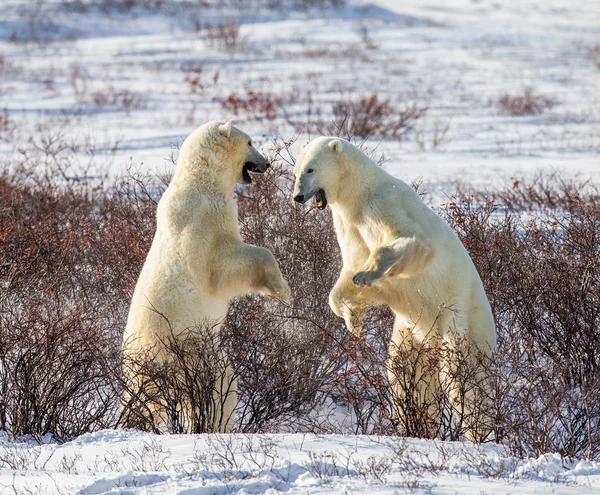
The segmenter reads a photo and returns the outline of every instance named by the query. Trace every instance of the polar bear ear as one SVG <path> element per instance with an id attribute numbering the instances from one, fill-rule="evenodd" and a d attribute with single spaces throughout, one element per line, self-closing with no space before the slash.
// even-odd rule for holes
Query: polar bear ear
<path id="1" fill-rule="evenodd" d="M 340 153 L 342 152 L 343 146 L 342 142 L 338 139 L 335 139 L 328 143 L 329 148 L 335 152 Z"/>
<path id="2" fill-rule="evenodd" d="M 231 134 L 231 128 L 232 130 L 231 122 L 227 122 L 227 123 L 220 125 L 218 129 L 225 137 L 229 138 Z"/>

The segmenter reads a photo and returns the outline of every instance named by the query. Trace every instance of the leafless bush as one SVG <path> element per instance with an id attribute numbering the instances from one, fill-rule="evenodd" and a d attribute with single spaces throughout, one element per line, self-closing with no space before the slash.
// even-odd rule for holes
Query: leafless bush
<path id="1" fill-rule="evenodd" d="M 390 337 L 390 332 L 382 332 L 382 327 L 392 327 L 393 315 L 388 309 L 373 309 L 363 323 L 363 332 L 360 339 L 353 338 L 348 345 L 339 344 L 340 350 L 348 358 L 347 365 L 334 375 L 334 386 L 328 391 L 336 400 L 350 405 L 355 416 L 355 432 L 363 434 L 399 434 L 423 438 L 460 439 L 468 432 L 472 438 L 482 441 L 490 438 L 496 413 L 493 395 L 487 377 L 494 371 L 491 361 L 471 345 L 466 338 L 458 336 L 443 343 L 432 336 L 419 343 L 408 336 L 404 340 L 388 349 L 386 345 Z M 394 356 L 391 360 L 388 352 L 392 352 Z"/>
<path id="2" fill-rule="evenodd" d="M 496 205 L 507 208 L 514 213 L 526 211 L 537 212 L 570 211 L 576 209 L 583 204 L 594 205 L 600 205 L 600 187 L 588 179 L 582 179 L 575 177 L 563 177 L 557 171 L 552 172 L 538 173 L 527 180 L 513 179 L 511 186 L 487 193 L 487 199 L 492 200 Z M 485 200 L 484 196 L 478 194 L 478 199 Z"/>
<path id="3" fill-rule="evenodd" d="M 74 2 L 75 6 L 73 7 L 85 12 L 90 6 L 98 6 L 102 12 L 111 12 L 115 10 L 126 11 L 134 9 L 158 9 L 167 7 L 171 4 L 170 0 L 92 0 L 94 1 L 85 3 L 78 1 Z"/>
<path id="4" fill-rule="evenodd" d="M 239 347 L 230 349 L 231 358 L 241 370 L 240 395 L 242 406 L 240 413 L 241 427 L 246 431 L 259 431 L 276 428 L 308 428 L 306 415 L 317 401 L 324 400 L 323 387 L 344 360 L 325 333 L 334 331 L 344 338 L 344 331 L 336 326 L 335 317 L 328 309 L 327 295 L 339 272 L 339 251 L 329 215 L 319 215 L 290 201 L 293 176 L 288 168 L 277 166 L 238 195 L 240 229 L 245 241 L 267 247 L 273 252 L 293 292 L 293 302 L 289 305 L 250 297 L 239 300 L 232 305 L 227 324 L 228 331 L 236 338 L 229 341 Z M 279 143 L 275 147 L 273 161 L 281 160 L 291 143 Z"/>
<path id="5" fill-rule="evenodd" d="M 248 90 L 245 95 L 239 95 L 233 91 L 227 98 L 219 100 L 222 108 L 228 112 L 233 113 L 236 117 L 243 112 L 249 119 L 264 120 L 274 120 L 283 103 L 283 99 L 270 93 L 264 93 Z"/>
<path id="6" fill-rule="evenodd" d="M 399 138 L 413 128 L 415 122 L 426 113 L 426 108 L 418 106 L 414 103 L 402 109 L 397 108 L 387 99 L 382 100 L 376 93 L 353 100 L 341 100 L 335 103 L 332 108 L 335 119 L 327 129 L 328 133 L 349 138 L 355 137 L 370 138 Z"/>
<path id="7" fill-rule="evenodd" d="M 600 427 L 596 402 L 590 399 L 599 393 L 600 359 L 600 299 L 600 271 L 595 261 L 600 247 L 600 211 L 595 188 L 589 187 L 587 194 L 572 183 L 550 175 L 550 178 L 539 177 L 532 182 L 515 181 L 512 189 L 499 191 L 478 200 L 471 196 L 461 195 L 447 205 L 443 213 L 468 249 L 482 277 L 494 314 L 500 337 L 500 350 L 496 356 L 498 406 L 501 413 L 498 424 L 497 438 L 510 444 L 519 455 L 539 455 L 548 451 L 556 451 L 568 456 L 597 457 L 600 453 Z M 510 208 L 502 211 L 495 200 L 505 197 Z M 521 212 L 533 210 L 534 216 L 522 216 Z"/>
<path id="8" fill-rule="evenodd" d="M 121 423 L 127 426 L 158 432 L 164 430 L 174 433 L 203 433 L 223 430 L 232 418 L 223 416 L 225 403 L 235 391 L 238 374 L 235 370 L 230 371 L 229 360 L 225 354 L 220 332 L 216 325 L 187 329 L 185 336 L 170 335 L 159 342 L 156 349 L 149 349 L 135 355 L 125 355 L 122 374 L 118 372 L 117 379 L 123 375 L 122 384 L 127 402 Z"/>
<path id="9" fill-rule="evenodd" d="M 274 9 L 279 9 L 287 7 L 291 5 L 292 7 L 300 9 L 321 8 L 325 8 L 329 7 L 338 8 L 346 4 L 346 0 L 267 0 L 266 3 L 269 8 Z"/>
<path id="10" fill-rule="evenodd" d="M 272 170 L 238 192 L 239 224 L 244 241 L 268 247 L 275 255 L 295 297 L 289 305 L 258 296 L 234 300 L 219 339 L 201 332 L 185 341 L 170 342 L 175 360 L 169 364 L 125 362 L 147 380 L 144 387 L 128 391 L 131 403 L 122 420 L 150 430 L 209 431 L 214 423 L 209 414 L 218 410 L 213 393 L 227 361 L 238 378 L 237 428 L 243 431 L 332 431 L 331 422 L 319 421 L 311 412 L 324 402 L 350 407 L 356 420 L 354 431 L 458 439 L 474 425 L 482 425 L 482 440 L 492 420 L 496 440 L 505 443 L 517 455 L 538 455 L 549 451 L 597 459 L 600 455 L 600 414 L 597 398 L 600 393 L 600 269 L 596 261 L 600 246 L 600 195 L 595 184 L 562 179 L 556 174 L 521 180 L 487 195 L 459 193 L 440 211 L 462 240 L 478 268 L 492 306 L 500 338 L 499 351 L 489 364 L 464 341 L 450 346 L 428 345 L 402 346 L 391 363 L 387 359 L 393 315 L 388 308 L 371 308 L 364 313 L 362 338 L 352 338 L 327 306 L 328 294 L 339 273 L 341 261 L 330 214 L 291 202 L 291 141 L 273 143 Z M 92 165 L 79 162 L 81 147 L 56 133 L 41 133 L 0 178 L 0 428 L 16 435 L 27 433 L 39 438 L 48 433 L 63 441 L 83 432 L 116 425 L 120 412 L 118 397 L 126 386 L 121 371 L 120 341 L 132 292 L 153 235 L 156 204 L 167 182 L 135 174 L 115 183 Z M 453 377 L 428 390 L 422 385 L 427 374 L 438 376 L 441 370 Z M 481 405 L 479 409 L 455 401 L 456 396 Z M 374 461 L 373 470 L 384 479 L 386 470 Z M 481 379 L 484 374 L 492 377 L 492 393 Z M 402 386 L 392 392 L 389 375 Z M 144 405 L 155 401 L 160 415 Z"/>
<path id="11" fill-rule="evenodd" d="M 22 20 L 21 29 L 13 31 L 9 39 L 14 42 L 25 43 L 31 42 L 44 43 L 51 41 L 57 37 L 57 27 L 54 21 L 52 5 L 46 0 L 34 0 L 20 5 L 18 8 L 19 15 Z"/>
<path id="12" fill-rule="evenodd" d="M 37 438 L 49 433 L 59 440 L 66 440 L 85 432 L 114 425 L 117 413 L 113 383 L 102 369 L 118 367 L 117 337 L 121 332 L 127 309 L 127 299 L 143 258 L 136 257 L 136 249 L 144 249 L 144 231 L 124 228 L 129 218 L 140 224 L 140 204 L 134 205 L 100 188 L 102 176 L 86 177 L 86 169 L 74 169 L 76 148 L 65 145 L 60 136 L 50 134 L 34 140 L 31 148 L 21 155 L 21 162 L 3 170 L 0 179 L 0 382 L 0 428 L 14 435 L 29 434 Z"/>
<path id="13" fill-rule="evenodd" d="M 359 24 L 358 29 L 359 34 L 361 38 L 362 43 L 365 49 L 372 50 L 376 49 L 377 45 L 372 38 L 369 32 L 368 25 L 364 22 Z"/>
<path id="14" fill-rule="evenodd" d="M 97 90 L 91 93 L 90 98 L 92 104 L 97 107 L 111 107 L 124 110 L 128 114 L 133 110 L 143 109 L 147 107 L 147 97 L 141 93 L 125 89 L 117 89 L 110 83 L 104 90 Z"/>
<path id="15" fill-rule="evenodd" d="M 241 24 L 239 20 L 230 20 L 230 21 L 214 25 L 210 24 L 198 25 L 197 29 L 202 33 L 203 38 L 210 47 L 219 49 L 225 51 L 231 56 L 238 50 L 243 43 L 243 39 L 240 35 Z"/>
<path id="16" fill-rule="evenodd" d="M 40 446 L 22 446 L 15 448 L 2 446 L 0 449 L 0 466 L 6 469 L 10 469 L 14 471 L 21 471 L 29 469 L 42 470 L 46 467 L 47 463 L 52 459 L 56 451 L 54 447 L 48 455 L 44 455 L 44 449 Z"/>
<path id="17" fill-rule="evenodd" d="M 207 86 L 216 86 L 219 80 L 220 75 L 219 71 L 215 71 L 209 79 L 205 78 L 203 74 L 204 70 L 202 65 L 194 65 L 190 67 L 183 66 L 182 70 L 185 74 L 184 80 L 188 85 L 189 94 L 198 94 L 203 93 Z"/>
<path id="18" fill-rule="evenodd" d="M 416 129 L 414 135 L 418 148 L 422 151 L 431 150 L 435 150 L 448 140 L 448 133 L 450 129 L 450 122 L 442 122 L 438 120 L 434 122 L 432 126 L 428 129 L 424 126 Z"/>
<path id="19" fill-rule="evenodd" d="M 503 112 L 513 116 L 536 115 L 543 113 L 547 109 L 552 107 L 555 103 L 552 99 L 540 94 L 535 94 L 531 89 L 527 89 L 524 93 L 515 95 L 507 94 L 502 95 L 498 100 L 498 105 Z"/>
<path id="20" fill-rule="evenodd" d="M 121 451 L 122 456 L 128 460 L 131 465 L 131 469 L 138 472 L 163 471 L 166 469 L 166 462 L 171 452 L 163 447 L 163 443 L 156 439 L 151 439 L 148 441 L 144 440 L 140 447 L 124 447 Z"/>
<path id="21" fill-rule="evenodd" d="M 598 373 L 591 374 L 584 385 L 574 385 L 563 374 L 568 371 L 568 365 L 548 359 L 541 352 L 536 352 L 532 343 L 514 343 L 501 345 L 499 356 L 502 365 L 498 370 L 497 382 L 498 398 L 498 406 L 502 414 L 498 423 L 499 439 L 505 443 L 515 455 L 522 457 L 537 456 L 549 452 L 558 452 L 567 457 L 597 459 L 600 451 L 600 408 L 596 399 L 600 391 Z"/>
<path id="22" fill-rule="evenodd" d="M 73 89 L 76 100 L 80 103 L 85 102 L 87 97 L 88 91 L 88 85 L 89 75 L 85 69 L 81 66 L 76 64 L 72 64 L 69 76 L 69 81 Z"/>
<path id="23" fill-rule="evenodd" d="M 205 445 L 200 445 L 195 441 L 192 464 L 193 469 L 212 472 L 218 479 L 245 479 L 258 476 L 261 472 L 271 471 L 285 482 L 289 481 L 283 470 L 273 469 L 281 458 L 277 448 L 279 439 L 274 436 L 253 435 L 249 434 L 235 435 L 227 435 L 216 434 L 204 436 Z M 187 472 L 189 468 L 184 468 Z"/>
<path id="24" fill-rule="evenodd" d="M 3 396 L 0 400 L 0 429 L 15 435 L 29 434 L 38 439 L 47 434 L 63 441 L 103 426 L 111 426 L 110 417 L 114 412 L 114 396 L 110 389 L 110 384 L 102 372 L 102 364 L 105 358 L 106 336 L 79 310 L 60 306 L 55 295 L 49 304 L 44 299 L 30 298 L 24 301 L 32 306 L 28 311 L 22 311 L 17 303 L 3 304 L 4 308 L 0 324 L 0 382 Z M 44 294 L 50 298 L 54 294 Z"/>
<path id="25" fill-rule="evenodd" d="M 0 113 L 0 141 L 12 141 L 16 128 L 16 124 L 10 119 L 8 111 L 5 107 Z"/>
<path id="26" fill-rule="evenodd" d="M 600 69 L 600 45 L 589 48 L 589 53 L 592 60 L 595 66 L 599 69 Z"/>
<path id="27" fill-rule="evenodd" d="M 298 135 L 305 134 L 310 134 L 326 128 L 326 124 L 322 116 L 321 108 L 315 100 L 311 91 L 308 91 L 303 94 L 298 95 L 293 101 L 287 101 L 282 105 L 281 110 L 287 121 Z M 298 104 L 303 106 L 297 109 Z M 296 105 L 289 104 L 294 102 Z"/>

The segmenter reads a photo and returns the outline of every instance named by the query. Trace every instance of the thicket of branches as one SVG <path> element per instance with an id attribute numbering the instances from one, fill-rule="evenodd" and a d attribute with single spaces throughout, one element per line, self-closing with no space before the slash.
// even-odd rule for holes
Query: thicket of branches
<path id="1" fill-rule="evenodd" d="M 408 347 L 389 364 L 386 359 L 393 315 L 388 308 L 371 308 L 365 313 L 363 336 L 354 339 L 328 308 L 327 299 L 342 264 L 329 213 L 291 202 L 290 143 L 272 143 L 272 170 L 238 192 L 239 224 L 245 241 L 271 248 L 294 294 L 290 305 L 253 295 L 235 300 L 218 338 L 203 328 L 190 341 L 170 343 L 175 360 L 168 366 L 123 362 L 120 346 L 131 294 L 153 235 L 156 203 L 168 180 L 133 174 L 115 181 L 100 174 L 81 173 L 73 148 L 55 145 L 60 140 L 46 139 L 0 173 L 0 429 L 15 435 L 52 436 L 62 441 L 104 427 L 126 425 L 159 431 L 209 431 L 214 425 L 214 393 L 227 361 L 239 381 L 236 430 L 251 432 L 296 431 L 378 433 L 461 439 L 467 426 L 490 417 L 491 438 L 508 445 L 518 455 L 535 455 L 556 450 L 568 456 L 600 457 L 600 406 L 596 398 L 600 392 L 600 273 L 597 262 L 600 245 L 600 191 L 592 184 L 563 181 L 559 175 L 544 175 L 486 195 L 459 193 L 440 210 L 472 255 L 487 290 L 499 332 L 499 349 L 491 362 L 476 359 L 465 341 L 451 348 Z M 475 395 L 484 393 L 479 372 L 485 369 L 493 377 L 494 391 L 477 402 L 489 410 L 468 410 L 450 402 L 453 391 L 442 385 L 434 394 L 424 393 L 411 362 L 424 358 L 432 374 L 449 365 L 461 389 Z M 127 390 L 122 366 L 145 367 L 146 383 L 137 390 Z M 334 421 L 334 408 L 346 406 L 353 421 Z M 390 368 L 403 388 L 393 395 L 387 383 Z M 165 414 L 152 416 L 153 404 Z M 426 421 L 432 410 L 439 421 Z"/>

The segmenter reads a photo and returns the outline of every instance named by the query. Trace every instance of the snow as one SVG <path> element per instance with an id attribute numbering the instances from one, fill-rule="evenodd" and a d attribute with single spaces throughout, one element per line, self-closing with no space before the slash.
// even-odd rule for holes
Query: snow
<path id="1" fill-rule="evenodd" d="M 5 493 L 29 493 L 126 494 L 221 494 L 280 493 L 317 494 L 358 493 L 391 494 L 405 492 L 440 494 L 532 494 L 547 491 L 558 494 L 600 494 L 600 463 L 586 461 L 570 462 L 553 453 L 534 459 L 524 460 L 510 457 L 501 446 L 383 437 L 298 434 L 266 435 L 227 434 L 199 435 L 157 435 L 135 431 L 106 430 L 82 436 L 71 442 L 60 445 L 51 443 L 44 444 L 0 442 L 0 492 Z M 7 469 L 7 462 L 19 462 L 14 459 L 21 459 L 19 469 Z"/>
<path id="2" fill-rule="evenodd" d="M 591 59 L 590 48 L 597 45 L 600 28 L 600 3 L 593 1 L 496 1 L 388 0 L 366 1 L 352 0 L 343 9 L 236 12 L 184 7 L 185 2 L 172 1 L 162 10 L 67 9 L 62 2 L 49 2 L 39 12 L 25 0 L 11 0 L 0 7 L 0 53 L 4 59 L 0 80 L 0 108 L 6 108 L 15 132 L 0 141 L 0 153 L 13 157 L 42 126 L 65 125 L 65 135 L 78 142 L 93 141 L 96 154 L 117 150 L 110 159 L 113 171 L 121 172 L 132 159 L 148 168 L 171 168 L 170 153 L 197 125 L 209 120 L 232 120 L 268 148 L 266 139 L 279 135 L 306 141 L 317 133 L 298 132 L 281 110 L 273 120 L 232 113 L 218 103 L 233 93 L 244 95 L 248 89 L 283 97 L 296 121 L 306 120 L 308 91 L 325 121 L 331 120 L 331 104 L 340 99 L 374 93 L 400 107 L 413 101 L 429 109 L 426 116 L 404 140 L 375 138 L 367 143 L 385 158 L 385 168 L 407 181 L 422 179 L 449 193 L 459 181 L 485 188 L 536 170 L 557 170 L 589 176 L 600 172 L 600 72 Z M 516 116 L 502 114 L 496 102 L 503 93 L 520 94 L 528 88 L 556 102 L 540 115 Z M 207 35 L 206 25 L 229 21 L 241 27 L 236 47 L 229 51 Z M 52 41 L 14 42 L 31 36 L 32 26 Z M 186 77 L 199 69 L 201 89 L 194 93 Z M 133 99 L 130 109 L 124 109 L 117 97 L 125 89 Z M 435 143 L 435 129 L 449 128 L 440 143 Z M 368 48 L 363 40 L 365 29 L 375 48 Z M 118 102 L 102 101 L 102 96 L 116 97 Z"/>

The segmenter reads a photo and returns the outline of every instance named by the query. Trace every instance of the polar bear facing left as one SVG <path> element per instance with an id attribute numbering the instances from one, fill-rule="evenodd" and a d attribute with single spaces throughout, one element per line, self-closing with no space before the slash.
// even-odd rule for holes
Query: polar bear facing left
<path id="1" fill-rule="evenodd" d="M 268 249 L 243 243 L 238 229 L 237 206 L 234 196 L 235 183 L 248 184 L 253 180 L 249 172 L 264 173 L 269 167 L 268 161 L 254 148 L 250 137 L 229 123 L 210 122 L 201 126 L 186 139 L 181 147 L 174 176 L 158 204 L 156 233 L 134 291 L 123 340 L 124 358 L 135 358 L 136 353 L 150 351 L 154 359 L 164 362 L 170 359 L 162 344 L 170 338 L 185 339 L 194 329 L 211 327 L 218 332 L 232 298 L 251 292 L 274 296 L 288 301 L 290 290 L 273 255 Z M 236 399 L 236 384 L 229 365 L 226 374 L 229 382 L 224 392 L 216 392 L 215 402 L 223 406 L 215 415 L 214 430 L 228 431 L 231 427 Z M 143 376 L 131 376 L 131 371 L 127 377 L 131 384 L 142 383 Z"/>
<path id="2" fill-rule="evenodd" d="M 430 353 L 417 352 L 419 348 L 433 347 L 434 351 L 454 347 L 456 340 L 464 339 L 475 346 L 473 350 L 489 357 L 496 346 L 496 332 L 491 309 L 478 273 L 467 251 L 453 230 L 427 206 L 410 186 L 387 173 L 350 142 L 334 137 L 318 137 L 305 147 L 296 161 L 294 199 L 303 204 L 315 195 L 319 208 L 330 206 L 343 262 L 339 279 L 331 291 L 329 300 L 332 311 L 345 320 L 347 328 L 358 336 L 361 330 L 361 313 L 369 305 L 388 305 L 396 315 L 389 348 L 388 376 L 393 397 L 405 425 L 414 418 L 406 417 L 404 405 L 411 400 L 405 399 L 406 385 L 396 371 L 396 358 L 417 355 L 413 376 L 418 383 L 411 392 L 425 404 L 431 404 L 442 382 L 453 403 L 462 410 L 469 439 L 485 439 L 490 433 L 492 418 L 476 412 L 485 409 L 491 409 L 492 401 L 480 399 L 494 395 L 484 371 L 477 374 L 485 393 L 477 394 L 472 390 L 464 391 L 451 362 L 442 364 L 437 375 L 426 372 Z M 428 407 L 428 423 L 437 424 L 441 411 Z M 478 369 L 475 361 L 471 369 Z"/>

